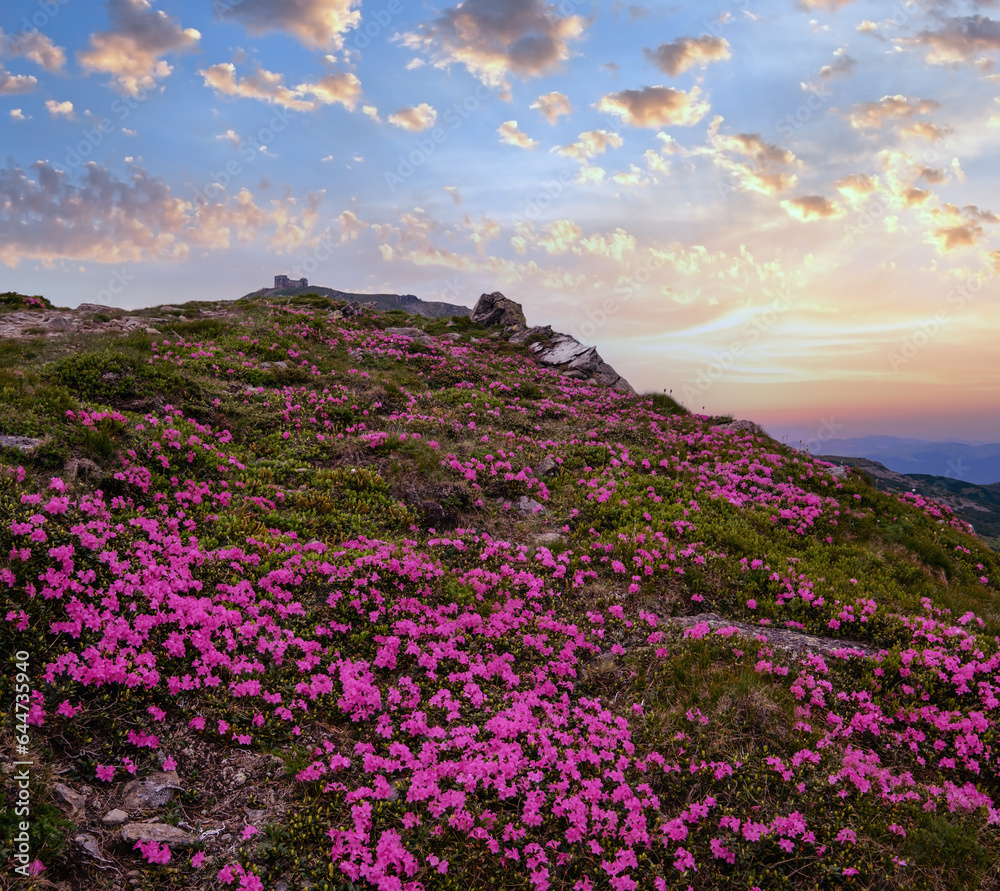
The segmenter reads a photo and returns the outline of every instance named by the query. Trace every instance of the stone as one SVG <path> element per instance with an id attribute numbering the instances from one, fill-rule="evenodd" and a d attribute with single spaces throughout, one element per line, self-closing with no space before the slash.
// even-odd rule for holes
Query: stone
<path id="1" fill-rule="evenodd" d="M 86 313 L 95 313 L 110 314 L 120 312 L 116 308 L 104 305 L 87 303 L 80 303 L 76 309 L 77 312 Z"/>
<path id="2" fill-rule="evenodd" d="M 86 797 L 78 793 L 69 787 L 61 783 L 55 783 L 53 786 L 53 797 L 62 809 L 72 817 L 85 814 L 86 805 Z"/>
<path id="3" fill-rule="evenodd" d="M 755 435 L 767 435 L 765 431 L 757 424 L 748 420 L 735 420 L 726 424 L 718 426 L 713 429 L 729 432 L 749 433 Z"/>
<path id="4" fill-rule="evenodd" d="M 540 363 L 554 367 L 566 376 L 634 395 L 636 390 L 599 356 L 596 347 L 583 345 L 570 335 L 555 332 L 547 341 L 533 343 L 529 348 Z"/>
<path id="5" fill-rule="evenodd" d="M 179 778 L 175 771 L 163 771 L 153 773 L 141 779 L 131 781 L 124 787 L 124 808 L 129 811 L 139 811 L 161 807 L 168 803 L 172 797 L 174 790 L 181 790 Z"/>
<path id="6" fill-rule="evenodd" d="M 551 326 L 534 326 L 536 327 L 526 328 L 514 332 L 508 339 L 510 343 L 517 344 L 524 344 L 530 337 L 535 336 L 550 337 L 553 333 Z"/>
<path id="7" fill-rule="evenodd" d="M 553 471 L 558 467 L 558 463 L 552 458 L 547 456 L 536 464 L 534 471 L 537 477 L 543 476 Z"/>
<path id="8" fill-rule="evenodd" d="M 161 823 L 138 822 L 125 824 L 121 830 L 121 840 L 131 846 L 140 841 L 150 841 L 172 845 L 184 846 L 193 844 L 198 839 L 194 835 L 176 827 Z"/>
<path id="9" fill-rule="evenodd" d="M 145 327 L 144 332 L 149 335 L 159 335 L 162 333 L 154 327 Z"/>
<path id="10" fill-rule="evenodd" d="M 110 811 L 101 818 L 101 822 L 107 825 L 119 825 L 128 821 L 130 815 L 123 810 L 116 808 Z"/>
<path id="11" fill-rule="evenodd" d="M 521 305 L 507 298 L 500 291 L 489 294 L 482 294 L 473 310 L 471 321 L 489 327 L 502 327 L 519 326 L 526 327 L 527 323 Z"/>
<path id="12" fill-rule="evenodd" d="M 533 541 L 540 545 L 548 545 L 552 544 L 557 545 L 563 543 L 564 539 L 562 535 L 556 532 L 547 532 L 543 533 L 540 533 L 533 536 Z"/>
<path id="13" fill-rule="evenodd" d="M 96 859 L 105 860 L 102 854 L 96 837 L 88 833 L 81 833 L 74 838 L 74 842 L 84 850 L 88 854 Z"/>
<path id="14" fill-rule="evenodd" d="M 51 331 L 58 332 L 65 332 L 74 330 L 76 326 L 73 320 L 65 316 L 55 316 L 45 322 L 45 328 Z"/>
<path id="15" fill-rule="evenodd" d="M 526 514 L 538 512 L 545 509 L 540 503 L 526 496 L 520 496 L 517 504 L 519 512 Z"/>
<path id="16" fill-rule="evenodd" d="M 430 346 L 434 343 L 433 339 L 420 329 L 413 327 L 390 327 L 383 330 L 385 334 L 408 337 L 423 345 Z"/>
<path id="17" fill-rule="evenodd" d="M 13 435 L 0 435 L 0 447 L 7 448 L 17 449 L 24 452 L 30 452 L 44 441 L 41 439 Z"/>

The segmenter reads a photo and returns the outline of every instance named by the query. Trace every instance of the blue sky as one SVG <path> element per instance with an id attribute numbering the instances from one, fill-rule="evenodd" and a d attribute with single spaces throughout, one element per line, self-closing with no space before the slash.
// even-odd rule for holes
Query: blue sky
<path id="1" fill-rule="evenodd" d="M 2 288 L 43 294 L 61 306 L 100 301 L 125 307 L 242 296 L 284 272 L 342 290 L 399 292 L 472 305 L 481 292 L 499 290 L 523 304 L 530 323 L 552 325 L 591 343 L 639 389 L 671 390 L 692 408 L 753 418 L 776 430 L 836 427 L 838 437 L 875 433 L 1000 441 L 1000 386 L 997 382 L 998 183 L 994 172 L 1000 137 L 1000 24 L 992 1 L 753 0 L 672 4 L 471 0 L 455 5 L 382 0 L 174 0 L 8 2 L 0 15 L 0 256 Z"/>

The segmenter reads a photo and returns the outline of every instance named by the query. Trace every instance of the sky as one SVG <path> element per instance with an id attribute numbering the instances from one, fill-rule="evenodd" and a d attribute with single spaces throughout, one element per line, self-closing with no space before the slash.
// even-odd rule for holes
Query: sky
<path id="1" fill-rule="evenodd" d="M 271 283 L 278 272 L 344 291 L 405 293 L 472 306 L 481 293 L 499 291 L 523 305 L 529 324 L 549 324 L 590 344 L 640 391 L 668 391 L 692 410 L 756 420 L 774 433 L 815 442 L 878 433 L 938 440 L 1000 441 L 999 308 L 1000 3 L 995 0 L 714 0 L 665 4 L 534 0 L 467 0 L 456 5 L 405 0 L 7 0 L 0 16 L 0 289 L 43 295 L 62 307 L 96 302 L 128 309 L 189 300 L 234 299 Z"/>

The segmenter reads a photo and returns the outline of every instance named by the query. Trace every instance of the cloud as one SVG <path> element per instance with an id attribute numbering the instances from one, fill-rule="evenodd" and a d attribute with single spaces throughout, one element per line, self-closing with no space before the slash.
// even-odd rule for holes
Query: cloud
<path id="1" fill-rule="evenodd" d="M 50 73 L 55 73 L 61 71 L 65 64 L 66 58 L 63 48 L 54 44 L 50 38 L 39 31 L 23 32 L 13 36 L 4 35 L 0 29 L 0 55 L 28 58 Z"/>
<path id="2" fill-rule="evenodd" d="M 406 130 L 413 132 L 418 132 L 432 127 L 437 119 L 437 111 L 430 105 L 426 103 L 421 103 L 416 106 L 403 108 L 388 117 L 389 123 Z"/>
<path id="3" fill-rule="evenodd" d="M 834 53 L 835 59 L 834 63 L 822 66 L 820 70 L 820 77 L 824 79 L 828 79 L 841 74 L 849 76 L 853 71 L 856 65 L 856 60 L 849 56 L 843 48 L 838 48 Z"/>
<path id="4" fill-rule="evenodd" d="M 644 47 L 643 52 L 647 59 L 662 71 L 674 77 L 697 65 L 704 67 L 712 62 L 731 59 L 730 45 L 724 38 L 707 35 L 700 37 L 681 37 L 670 43 L 660 44 L 655 51 Z"/>
<path id="5" fill-rule="evenodd" d="M 781 206 L 790 216 L 801 221 L 809 221 L 820 219 L 838 218 L 844 215 L 844 209 L 831 200 L 819 195 L 805 195 L 781 201 Z"/>
<path id="6" fill-rule="evenodd" d="M 579 15 L 560 15 L 556 6 L 543 0 L 466 0 L 448 9 L 436 19 L 405 35 L 403 41 L 406 47 L 428 53 L 437 67 L 449 67 L 453 64 L 460 64 L 488 86 L 506 88 L 508 74 L 527 79 L 552 72 L 570 56 L 570 42 L 579 39 L 584 30 L 585 20 Z"/>
<path id="7" fill-rule="evenodd" d="M 21 108 L 14 108 L 9 111 L 9 116 L 12 120 L 17 121 L 21 121 L 30 120 L 30 117 L 25 116 Z"/>
<path id="8" fill-rule="evenodd" d="M 534 149 L 539 145 L 538 141 L 530 137 L 518 128 L 516 120 L 510 120 L 502 123 L 498 130 L 500 138 L 503 143 L 518 147 L 525 149 Z"/>
<path id="9" fill-rule="evenodd" d="M 105 72 L 111 75 L 111 85 L 121 92 L 134 96 L 155 86 L 172 73 L 172 67 L 160 57 L 170 53 L 189 51 L 197 48 L 201 35 L 196 29 L 184 29 L 163 11 L 154 11 L 147 0 L 107 0 L 108 14 L 113 26 L 112 30 L 91 34 L 89 48 L 77 54 L 84 70 Z"/>
<path id="10" fill-rule="evenodd" d="M 67 175 L 41 161 L 31 165 L 28 172 L 19 167 L 0 169 L 0 261 L 13 268 L 22 258 L 93 260 L 110 263 L 177 256 L 176 233 L 182 229 L 185 222 L 183 203 L 171 195 L 169 187 L 160 180 L 149 178 L 144 171 L 134 169 L 129 180 L 121 180 L 105 168 L 93 163 L 85 165 L 79 185 L 71 183 Z"/>
<path id="11" fill-rule="evenodd" d="M 924 121 L 915 121 L 910 125 L 900 130 L 900 135 L 906 137 L 913 137 L 925 139 L 932 142 L 944 139 L 948 135 L 954 131 L 947 127 L 940 127 L 930 122 Z"/>
<path id="12" fill-rule="evenodd" d="M 357 27 L 361 20 L 360 0 L 240 0 L 226 8 L 225 18 L 232 17 L 241 20 L 251 33 L 262 34 L 277 31 L 288 32 L 309 48 L 340 50 L 343 46 L 345 33 Z"/>
<path id="13" fill-rule="evenodd" d="M 235 66 L 231 63 L 220 63 L 199 71 L 206 84 L 222 94 L 263 101 L 297 111 L 313 111 L 323 105 L 340 103 L 352 111 L 361 95 L 361 83 L 354 74 L 338 72 L 326 76 L 314 83 L 303 83 L 292 88 L 285 86 L 283 74 L 266 70 L 258 65 L 252 75 L 241 79 L 237 78 Z"/>
<path id="14" fill-rule="evenodd" d="M 981 15 L 945 19 L 946 23 L 944 27 L 937 31 L 926 30 L 919 32 L 915 37 L 900 39 L 900 44 L 923 46 L 927 48 L 925 58 L 928 63 L 938 65 L 949 65 L 962 62 L 975 61 L 984 54 L 1000 49 L 1000 22 Z"/>
<path id="15" fill-rule="evenodd" d="M 710 156 L 715 165 L 729 173 L 731 186 L 765 195 L 773 195 L 795 186 L 799 180 L 795 174 L 778 168 L 802 165 L 792 151 L 766 141 L 759 133 L 720 134 L 718 130 L 723 120 L 721 116 L 715 116 L 708 130 L 708 147 L 693 150 L 690 154 L 702 154 Z M 732 158 L 733 154 L 741 157 Z"/>
<path id="16" fill-rule="evenodd" d="M 369 224 L 361 220 L 351 211 L 345 210 L 339 215 L 337 219 L 341 229 L 340 241 L 343 243 L 352 240 L 356 240 L 360 233 L 369 228 Z"/>
<path id="17" fill-rule="evenodd" d="M 448 185 L 443 187 L 443 190 L 450 194 L 455 204 L 461 204 L 462 200 L 461 193 L 457 187 Z"/>
<path id="18" fill-rule="evenodd" d="M 572 110 L 568 97 L 560 92 L 554 91 L 540 96 L 529 107 L 534 110 L 538 110 L 549 123 L 555 126 L 560 116 L 569 115 Z"/>
<path id="19" fill-rule="evenodd" d="M 842 7 L 846 7 L 856 0 L 799 0 L 799 6 L 804 9 L 809 10 L 816 10 L 835 11 Z"/>
<path id="20" fill-rule="evenodd" d="M 38 81 L 34 76 L 26 75 L 12 75 L 0 64 L 0 95 L 15 95 L 30 92 L 37 86 Z"/>
<path id="21" fill-rule="evenodd" d="M 928 114 L 940 107 L 938 101 L 923 99 L 912 101 L 901 95 L 885 95 L 877 102 L 869 102 L 856 104 L 848 116 L 851 126 L 856 129 L 881 128 L 884 121 L 911 117 L 916 114 Z"/>
<path id="22" fill-rule="evenodd" d="M 702 119 L 710 108 L 709 103 L 699 99 L 702 90 L 696 86 L 689 92 L 661 86 L 651 86 L 636 90 L 626 90 L 604 95 L 597 106 L 600 111 L 620 116 L 624 123 L 632 126 L 658 129 L 670 126 L 692 126 Z"/>
<path id="23" fill-rule="evenodd" d="M 214 136 L 218 140 L 226 140 L 230 142 L 234 149 L 238 150 L 242 142 L 241 138 L 232 128 L 228 128 L 224 133 Z"/>
<path id="24" fill-rule="evenodd" d="M 564 155 L 582 163 L 595 156 L 602 154 L 609 148 L 619 148 L 623 143 L 623 138 L 616 132 L 600 129 L 580 133 L 577 142 L 554 149 L 558 154 Z"/>
<path id="25" fill-rule="evenodd" d="M 66 101 L 58 102 L 54 100 L 48 100 L 44 103 L 52 118 L 64 117 L 70 120 L 74 119 L 74 107 L 71 101 Z"/>
<path id="26" fill-rule="evenodd" d="M 569 220 L 561 219 L 546 226 L 535 240 L 535 244 L 551 255 L 557 255 L 569 251 L 574 243 L 578 241 L 582 233 L 581 227 Z"/>
<path id="27" fill-rule="evenodd" d="M 857 207 L 866 201 L 868 197 L 880 187 L 878 176 L 870 176 L 863 174 L 853 174 L 835 182 L 834 186 L 853 207 Z"/>

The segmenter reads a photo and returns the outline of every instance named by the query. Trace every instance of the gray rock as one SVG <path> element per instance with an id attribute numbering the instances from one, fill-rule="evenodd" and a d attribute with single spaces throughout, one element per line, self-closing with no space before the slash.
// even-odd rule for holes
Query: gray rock
<path id="1" fill-rule="evenodd" d="M 81 816 L 85 813 L 86 803 L 86 797 L 78 793 L 69 787 L 61 783 L 55 783 L 53 787 L 53 797 L 63 810 L 68 813 L 70 817 Z"/>
<path id="2" fill-rule="evenodd" d="M 17 449 L 24 452 L 29 452 L 41 444 L 44 440 L 34 438 L 12 435 L 0 435 L 0 447 Z"/>
<path id="3" fill-rule="evenodd" d="M 390 327 L 383 330 L 386 334 L 398 336 L 406 336 L 425 346 L 431 346 L 434 342 L 432 338 L 419 328 L 411 327 Z"/>
<path id="4" fill-rule="evenodd" d="M 105 860 L 102 854 L 96 837 L 88 833 L 81 833 L 74 838 L 75 843 L 83 849 L 88 854 L 94 858 L 100 860 Z"/>
<path id="5" fill-rule="evenodd" d="M 159 330 L 153 327 L 146 327 L 144 330 L 146 334 L 153 335 L 160 335 L 161 333 Z"/>
<path id="6" fill-rule="evenodd" d="M 557 469 L 559 464 L 552 458 L 547 456 L 538 462 L 534 468 L 534 471 L 537 477 L 543 476 Z"/>
<path id="7" fill-rule="evenodd" d="M 174 790 L 182 790 L 178 776 L 175 771 L 164 771 L 151 774 L 147 777 L 129 782 L 124 788 L 124 808 L 129 811 L 140 811 L 162 807 L 169 802 L 173 795 Z"/>
<path id="8" fill-rule="evenodd" d="M 120 312 L 116 308 L 104 305 L 87 303 L 81 303 L 76 309 L 77 312 L 86 313 L 97 313 L 110 314 Z"/>
<path id="9" fill-rule="evenodd" d="M 547 337 L 553 334 L 551 326 L 536 326 L 529 328 L 525 328 L 514 333 L 508 338 L 510 343 L 519 344 L 525 343 L 531 337 L 537 335 Z"/>
<path id="10" fill-rule="evenodd" d="M 471 318 L 473 322 L 490 327 L 502 327 L 519 326 L 526 327 L 527 323 L 521 305 L 507 298 L 501 292 L 495 292 L 491 294 L 482 294 L 473 310 Z"/>
<path id="11" fill-rule="evenodd" d="M 77 327 L 73 320 L 65 316 L 55 316 L 45 322 L 45 326 L 48 330 L 58 332 L 65 332 L 74 330 Z"/>
<path id="12" fill-rule="evenodd" d="M 555 332 L 547 342 L 536 342 L 529 347 L 539 362 L 557 369 L 566 376 L 618 390 L 625 393 L 636 394 L 631 385 L 600 357 L 595 347 L 583 345 L 570 335 Z"/>
<path id="13" fill-rule="evenodd" d="M 765 430 L 757 424 L 748 420 L 735 420 L 726 424 L 713 428 L 728 432 L 749 433 L 755 435 L 767 435 Z"/>
<path id="14" fill-rule="evenodd" d="M 101 822 L 107 825 L 119 825 L 126 822 L 129 818 L 129 814 L 121 809 L 115 808 L 110 811 L 101 818 Z"/>
<path id="15" fill-rule="evenodd" d="M 537 534 L 532 537 L 535 542 L 540 545 L 561 544 L 563 543 L 564 539 L 561 534 L 554 532 L 546 532 Z"/>
<path id="16" fill-rule="evenodd" d="M 121 839 L 131 846 L 140 841 L 151 841 L 173 845 L 185 846 L 193 844 L 198 838 L 182 829 L 161 823 L 138 822 L 125 824 L 121 830 Z"/>
<path id="17" fill-rule="evenodd" d="M 528 514 L 543 510 L 545 509 L 540 503 L 526 496 L 520 496 L 517 504 L 519 512 L 523 514 Z"/>

